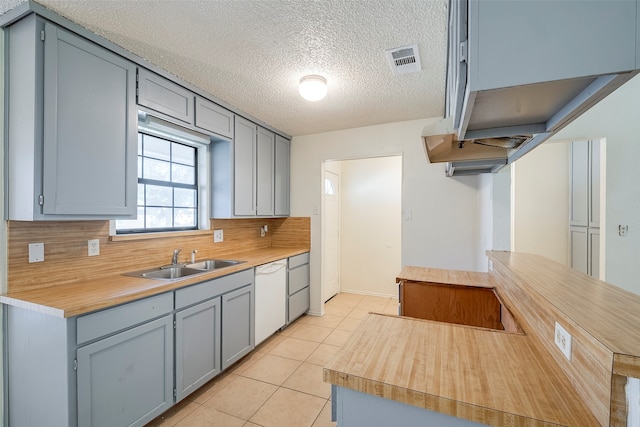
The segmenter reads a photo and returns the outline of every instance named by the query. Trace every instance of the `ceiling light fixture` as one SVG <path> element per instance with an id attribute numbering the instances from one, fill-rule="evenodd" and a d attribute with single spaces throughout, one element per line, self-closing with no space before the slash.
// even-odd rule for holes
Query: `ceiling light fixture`
<path id="1" fill-rule="evenodd" d="M 299 91 L 300 95 L 305 99 L 309 101 L 317 101 L 322 99 L 326 96 L 327 92 L 327 81 L 324 77 L 317 75 L 308 75 L 300 78 Z"/>

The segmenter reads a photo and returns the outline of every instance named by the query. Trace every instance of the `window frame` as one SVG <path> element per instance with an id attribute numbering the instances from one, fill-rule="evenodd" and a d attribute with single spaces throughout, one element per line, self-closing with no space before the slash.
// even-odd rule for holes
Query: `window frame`
<path id="1" fill-rule="evenodd" d="M 195 148 L 196 152 L 195 173 L 197 191 L 196 196 L 196 227 L 147 228 L 127 229 L 117 228 L 115 219 L 110 222 L 110 235 L 115 236 L 124 236 L 147 235 L 155 233 L 169 233 L 192 232 L 199 230 L 210 230 L 210 197 L 208 193 L 210 185 L 209 181 L 211 163 L 210 158 L 210 137 L 200 133 L 163 120 L 139 112 L 138 133 L 147 135 Z M 139 177 L 136 173 L 137 187 L 141 183 L 140 179 L 149 180 Z M 172 188 L 184 188 L 184 184 L 177 184 Z"/>

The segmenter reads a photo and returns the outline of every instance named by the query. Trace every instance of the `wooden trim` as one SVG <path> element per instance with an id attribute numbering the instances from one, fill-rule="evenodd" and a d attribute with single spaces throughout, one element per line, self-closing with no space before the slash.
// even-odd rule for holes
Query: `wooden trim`
<path id="1" fill-rule="evenodd" d="M 627 423 L 628 411 L 626 399 L 626 393 L 625 389 L 627 381 L 627 377 L 618 375 L 613 375 L 612 381 L 611 398 L 611 408 L 610 427 L 627 427 Z"/>
<path id="2" fill-rule="evenodd" d="M 111 235 L 109 238 L 110 241 L 117 242 L 125 241 L 144 240 L 168 238 L 190 236 L 209 235 L 213 235 L 213 230 L 190 230 L 186 231 L 159 232 L 155 233 L 141 233 L 123 234 Z"/>

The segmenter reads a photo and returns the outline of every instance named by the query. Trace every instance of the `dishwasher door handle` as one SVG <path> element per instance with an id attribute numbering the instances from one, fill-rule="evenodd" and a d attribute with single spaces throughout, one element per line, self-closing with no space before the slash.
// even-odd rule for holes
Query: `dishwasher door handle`
<path id="1" fill-rule="evenodd" d="M 271 265 L 267 265 L 263 267 L 258 267 L 256 270 L 256 275 L 263 275 L 272 274 L 282 269 L 282 268 L 286 268 L 286 263 L 282 263 L 276 264 L 275 263 Z"/>

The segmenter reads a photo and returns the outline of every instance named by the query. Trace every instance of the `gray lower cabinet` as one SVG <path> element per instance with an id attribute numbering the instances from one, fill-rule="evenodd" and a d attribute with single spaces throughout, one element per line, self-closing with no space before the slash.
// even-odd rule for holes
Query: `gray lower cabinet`
<path id="1" fill-rule="evenodd" d="M 136 213 L 137 191 L 137 115 L 135 102 L 136 82 L 136 68 L 133 63 L 95 44 L 32 14 L 13 24 L 7 29 L 7 100 L 8 104 L 7 141 L 8 220 L 119 219 L 134 217 Z"/>
<path id="2" fill-rule="evenodd" d="M 5 306 L 7 406 L 8 423 L 13 427 L 143 426 L 248 353 L 254 348 L 254 269 L 245 270 L 179 289 L 77 317 L 62 318 L 12 306 Z"/>
<path id="3" fill-rule="evenodd" d="M 220 373 L 221 369 L 220 361 L 221 329 L 221 301 L 218 297 L 181 311 L 177 311 L 175 315 L 176 339 L 176 359 L 175 363 L 176 373 L 176 404 L 189 394 Z"/>
<path id="4" fill-rule="evenodd" d="M 386 427 L 390 426 L 401 427 L 428 426 L 465 427 L 479 427 L 487 425 L 476 422 L 421 408 L 370 394 L 360 392 L 346 388 L 332 385 L 332 418 L 341 427 Z"/>
<path id="5" fill-rule="evenodd" d="M 171 314 L 77 349 L 77 360 L 78 425 L 95 427 L 130 426 L 142 426 L 169 408 L 173 405 L 173 320 Z"/>
<path id="6" fill-rule="evenodd" d="M 291 323 L 300 316 L 308 311 L 310 306 L 310 261 L 309 252 L 291 257 L 288 260 L 287 300 L 287 324 Z"/>
<path id="7" fill-rule="evenodd" d="M 222 370 L 227 368 L 254 349 L 255 337 L 254 324 L 255 302 L 255 288 L 252 280 L 251 284 L 235 291 L 222 295 Z"/>

